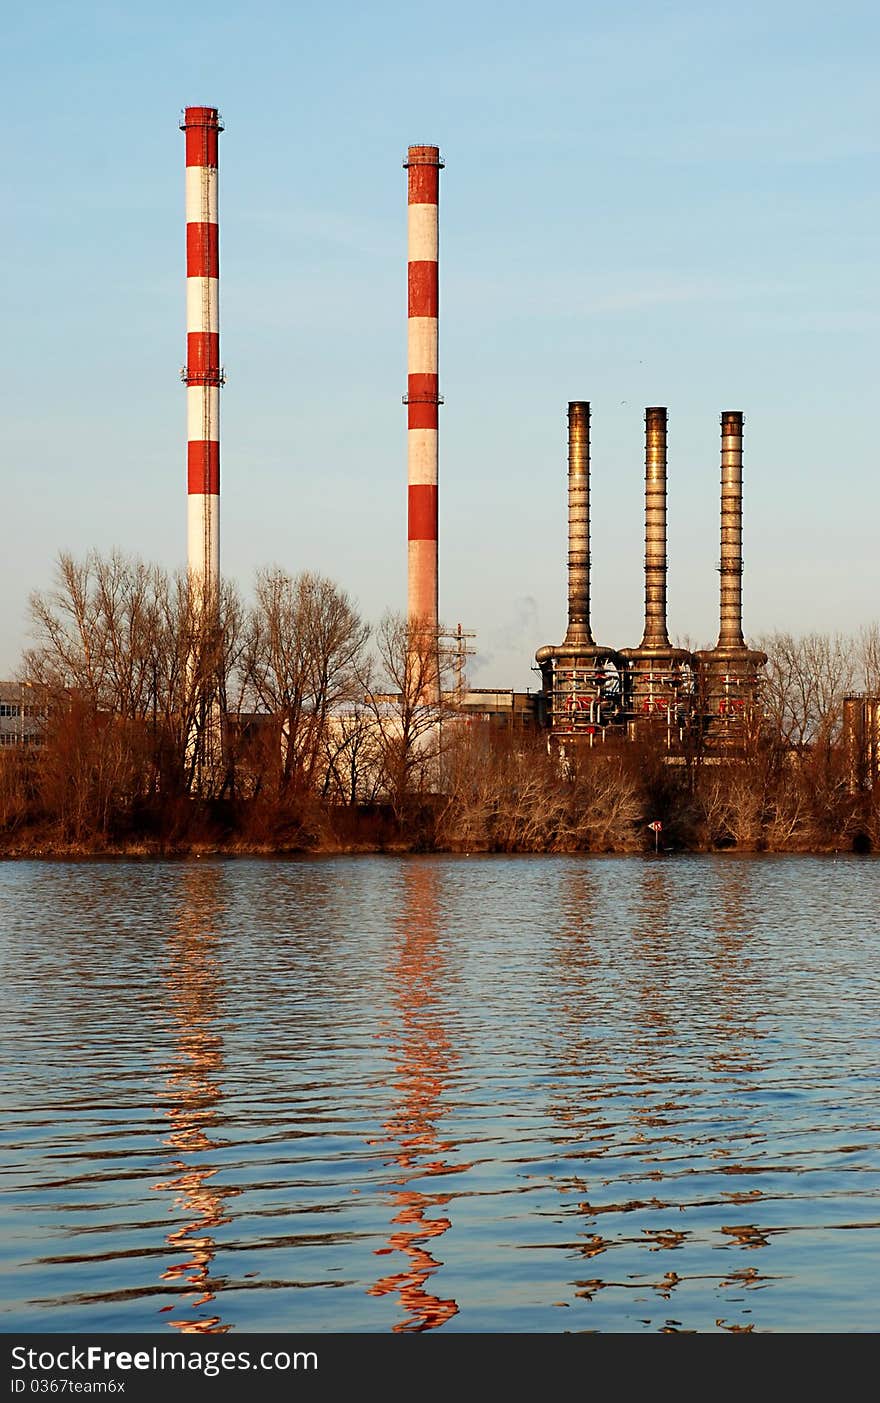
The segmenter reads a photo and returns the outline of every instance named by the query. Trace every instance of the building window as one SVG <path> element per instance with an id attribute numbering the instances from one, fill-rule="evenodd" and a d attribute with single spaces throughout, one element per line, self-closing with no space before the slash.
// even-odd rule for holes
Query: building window
<path id="1" fill-rule="evenodd" d="M 19 705 L 10 703 L 0 703 L 0 717 L 12 717 L 17 718 L 20 714 L 20 709 Z"/>

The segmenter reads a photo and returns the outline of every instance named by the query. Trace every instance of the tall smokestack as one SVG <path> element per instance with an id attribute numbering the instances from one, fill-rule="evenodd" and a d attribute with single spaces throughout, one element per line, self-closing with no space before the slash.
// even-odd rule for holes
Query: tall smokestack
<path id="1" fill-rule="evenodd" d="M 224 128 L 216 107 L 186 107 L 181 123 L 186 143 L 187 360 L 181 375 L 187 387 L 188 566 L 191 577 L 201 592 L 203 603 L 217 600 L 219 592 L 219 391 L 224 378 L 219 357 L 219 261 L 217 183 L 218 161 L 218 134 Z"/>
<path id="2" fill-rule="evenodd" d="M 675 737 L 681 738 L 690 694 L 692 658 L 687 651 L 670 645 L 667 623 L 667 409 L 656 406 L 645 409 L 645 613 L 643 639 L 638 647 L 620 650 L 625 663 L 624 696 L 630 734 L 635 734 L 634 728 L 661 721 L 665 727 L 667 747 L 671 747 Z"/>
<path id="3" fill-rule="evenodd" d="M 667 609 L 667 411 L 665 407 L 648 407 L 645 412 L 646 433 L 645 522 L 645 622 L 641 648 L 668 648 Z"/>
<path id="4" fill-rule="evenodd" d="M 443 165 L 438 146 L 410 146 L 404 166 L 408 171 L 408 382 L 406 400 L 408 409 L 408 621 L 418 621 L 429 638 L 436 638 L 439 629 L 438 614 L 438 406 L 442 401 L 438 391 L 438 219 L 439 173 Z"/>
<path id="5" fill-rule="evenodd" d="M 580 738 L 589 745 L 619 711 L 618 681 L 619 653 L 596 644 L 590 626 L 590 403 L 586 401 L 568 402 L 568 627 L 562 644 L 541 646 L 535 654 L 542 676 L 542 692 L 553 733 L 559 740 Z"/>
<path id="6" fill-rule="evenodd" d="M 721 417 L 721 535 L 720 580 L 720 629 L 718 642 L 714 650 L 701 650 L 695 655 L 698 666 L 700 701 L 708 740 L 722 746 L 739 746 L 760 727 L 759 670 L 768 660 L 764 652 L 746 647 L 742 627 L 742 460 L 743 414 L 738 411 L 724 411 Z"/>
<path id="7" fill-rule="evenodd" d="M 564 641 L 566 645 L 593 644 L 590 622 L 590 519 L 589 500 L 590 478 L 590 402 L 577 401 L 568 403 L 568 626 Z"/>
<path id="8" fill-rule="evenodd" d="M 743 413 L 738 411 L 724 411 L 721 420 L 721 546 L 720 569 L 720 629 L 718 647 L 745 647 L 745 642 L 742 629 L 742 511 Z"/>

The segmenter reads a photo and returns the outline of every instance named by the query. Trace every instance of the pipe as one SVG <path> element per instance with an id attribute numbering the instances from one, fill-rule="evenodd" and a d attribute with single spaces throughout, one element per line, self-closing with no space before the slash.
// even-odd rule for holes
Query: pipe
<path id="1" fill-rule="evenodd" d="M 589 501 L 590 477 L 590 402 L 577 401 L 568 403 L 568 625 L 564 643 L 568 645 L 594 645 L 590 624 L 590 524 Z"/>
<path id="2" fill-rule="evenodd" d="M 217 192 L 218 136 L 224 127 L 216 107 L 187 107 L 180 122 L 186 141 L 187 362 L 180 375 L 187 387 L 188 566 L 191 578 L 200 593 L 203 607 L 216 602 L 219 596 L 219 391 L 224 379 L 219 356 L 219 253 Z"/>
<path id="3" fill-rule="evenodd" d="M 408 407 L 408 618 L 429 639 L 436 639 L 439 630 L 438 607 L 438 406 L 442 401 L 438 391 L 438 317 L 439 173 L 444 164 L 437 146 L 410 146 L 404 166 L 408 171 L 408 383 L 405 401 Z"/>
<path id="4" fill-rule="evenodd" d="M 641 648 L 668 648 L 670 644 L 667 626 L 667 413 L 666 407 L 648 407 L 645 412 L 646 431 L 645 526 L 645 622 Z"/>
<path id="5" fill-rule="evenodd" d="M 742 466 L 743 414 L 738 411 L 725 411 L 721 417 L 721 530 L 720 583 L 720 628 L 718 648 L 745 647 L 742 625 Z"/>

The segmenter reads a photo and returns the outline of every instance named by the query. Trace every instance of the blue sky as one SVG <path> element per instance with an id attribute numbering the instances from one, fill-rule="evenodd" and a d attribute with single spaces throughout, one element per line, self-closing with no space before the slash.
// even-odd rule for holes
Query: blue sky
<path id="1" fill-rule="evenodd" d="M 10 676 L 27 641 L 27 594 L 50 583 L 57 551 L 120 548 L 173 568 L 185 564 L 185 492 L 183 139 L 176 125 L 184 104 L 220 106 L 221 346 L 229 381 L 223 393 L 221 565 L 247 595 L 259 564 L 319 570 L 345 586 L 370 620 L 405 603 L 406 145 L 438 142 L 447 161 L 441 184 L 441 617 L 477 632 L 474 685 L 535 686 L 533 650 L 565 633 L 565 406 L 573 397 L 592 401 L 592 619 L 597 640 L 620 648 L 638 643 L 642 632 L 643 408 L 669 406 L 669 631 L 703 644 L 717 637 L 719 418 L 725 408 L 745 411 L 745 631 L 853 630 L 878 618 L 877 351 L 878 104 L 876 79 L 880 14 L 874 4 L 596 4 L 407 6 L 170 5 L 45 4 L 7 13 L 5 25 L 0 419 L 5 567 L 0 622 L 0 675 Z"/>

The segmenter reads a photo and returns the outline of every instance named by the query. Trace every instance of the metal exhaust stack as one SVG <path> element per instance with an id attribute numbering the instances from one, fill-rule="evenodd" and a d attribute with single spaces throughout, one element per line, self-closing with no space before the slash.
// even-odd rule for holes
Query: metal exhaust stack
<path id="1" fill-rule="evenodd" d="M 564 643 L 568 645 L 582 644 L 594 645 L 590 624 L 590 402 L 576 401 L 568 404 L 568 625 Z"/>
<path id="2" fill-rule="evenodd" d="M 745 642 L 742 630 L 742 512 L 743 414 L 737 411 L 726 411 L 721 416 L 721 531 L 720 580 L 720 629 L 718 648 L 745 648 Z"/>
<path id="3" fill-rule="evenodd" d="M 645 410 L 645 607 L 643 636 L 639 647 L 622 650 L 621 655 L 627 666 L 625 677 L 625 703 L 631 729 L 649 720 L 663 720 L 667 730 L 667 746 L 672 744 L 673 730 L 678 737 L 685 718 L 685 701 L 690 691 L 692 658 L 686 650 L 674 648 L 669 641 L 667 616 L 667 408 L 655 406 Z"/>
<path id="4" fill-rule="evenodd" d="M 697 653 L 701 705 L 709 738 L 721 744 L 741 744 L 747 732 L 755 727 L 759 683 L 758 670 L 768 661 L 765 653 L 747 648 L 742 629 L 742 581 L 743 567 L 742 544 L 743 416 L 741 411 L 724 411 L 721 417 L 721 550 L 719 567 L 720 579 L 720 630 L 716 648 Z"/>
<path id="5" fill-rule="evenodd" d="M 645 543 L 645 620 L 641 648 L 669 648 L 669 641 L 666 616 L 667 604 L 667 409 L 659 407 L 651 407 L 645 410 L 646 428 Z"/>
<path id="6" fill-rule="evenodd" d="M 544 697 L 554 737 L 561 740 L 586 741 L 590 745 L 619 710 L 617 673 L 609 671 L 608 665 L 618 666 L 618 653 L 595 643 L 590 626 L 590 403 L 575 400 L 568 405 L 568 626 L 563 644 L 540 647 L 535 655 L 541 671 Z"/>

